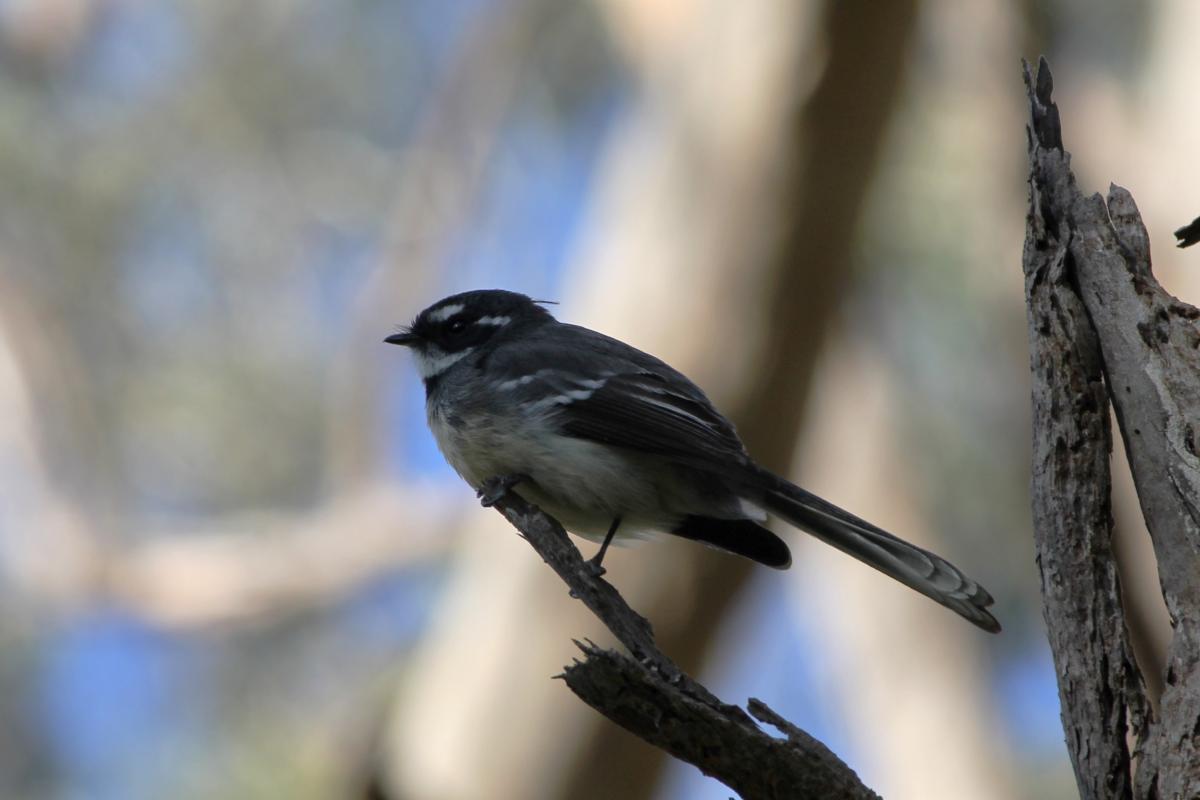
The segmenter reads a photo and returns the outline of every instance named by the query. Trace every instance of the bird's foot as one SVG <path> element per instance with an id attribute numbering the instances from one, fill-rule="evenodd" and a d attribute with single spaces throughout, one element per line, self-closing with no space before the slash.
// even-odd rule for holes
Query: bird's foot
<path id="1" fill-rule="evenodd" d="M 588 573 L 594 578 L 600 578 L 606 574 L 607 570 L 601 564 L 603 553 L 599 553 L 594 557 L 585 561 L 584 566 Z"/>
<path id="2" fill-rule="evenodd" d="M 494 476 L 484 481 L 476 493 L 483 507 L 492 507 L 512 490 L 519 483 L 530 480 L 528 475 L 521 473 L 515 473 L 508 475 Z"/>
<path id="3" fill-rule="evenodd" d="M 611 543 L 615 534 L 621 523 L 621 517 L 615 517 L 608 530 L 601 546 L 595 556 L 585 562 L 585 567 L 592 577 L 597 579 L 606 574 L 606 569 L 602 566 L 602 562 L 609 546 Z"/>

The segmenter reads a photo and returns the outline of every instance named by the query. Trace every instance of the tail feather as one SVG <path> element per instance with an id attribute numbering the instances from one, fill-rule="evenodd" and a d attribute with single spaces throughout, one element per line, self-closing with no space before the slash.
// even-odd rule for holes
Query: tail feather
<path id="1" fill-rule="evenodd" d="M 702 542 L 726 551 L 749 558 L 761 564 L 779 569 L 786 569 L 791 563 L 791 553 L 786 543 L 773 533 L 748 519 L 722 519 L 692 515 L 683 519 L 670 533 L 675 535 Z"/>
<path id="2" fill-rule="evenodd" d="M 1000 623 L 985 609 L 993 603 L 993 598 L 985 589 L 943 558 L 898 538 L 777 476 L 763 470 L 760 477 L 768 483 L 763 502 L 767 509 L 825 542 L 947 607 L 984 630 L 995 633 L 1000 631 Z"/>

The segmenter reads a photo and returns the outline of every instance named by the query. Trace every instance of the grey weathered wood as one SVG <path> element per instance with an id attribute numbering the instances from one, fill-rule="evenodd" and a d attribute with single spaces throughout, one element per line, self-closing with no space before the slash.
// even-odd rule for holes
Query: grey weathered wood
<path id="1" fill-rule="evenodd" d="M 1130 193 L 1113 184 L 1107 197 L 1083 195 L 1076 186 L 1062 142 L 1049 71 L 1042 61 L 1035 84 L 1026 69 L 1032 116 L 1030 128 L 1031 199 L 1025 258 L 1035 381 L 1035 507 L 1048 622 L 1059 675 L 1068 745 L 1083 795 L 1091 797 L 1200 798 L 1200 354 L 1200 311 L 1165 292 L 1152 275 L 1148 235 Z M 1107 469 L 1099 470 L 1095 414 L 1108 412 L 1095 387 L 1101 373 L 1118 422 L 1158 565 L 1161 587 L 1173 628 L 1158 719 L 1145 720 L 1146 704 L 1121 623 L 1119 594 L 1100 511 L 1107 517 Z M 1125 742 L 1126 722 L 1139 741 L 1138 763 L 1131 790 Z"/>
<path id="2" fill-rule="evenodd" d="M 1098 331 L 1111 398 L 1122 434 L 1143 515 L 1154 546 L 1162 591 L 1172 622 L 1173 633 L 1167 654 L 1165 683 L 1158 718 L 1149 726 L 1135 784 L 1138 797 L 1200 798 L 1200 508 L 1200 459 L 1196 454 L 1200 430 L 1200 310 L 1175 299 L 1158 284 L 1151 273 L 1148 237 L 1130 193 L 1114 184 L 1105 203 L 1098 195 L 1087 199 L 1082 209 L 1096 223 L 1082 228 L 1070 248 L 1080 266 L 1077 278 L 1082 299 Z"/>
<path id="3" fill-rule="evenodd" d="M 1023 257 L 1032 371 L 1033 429 L 1032 495 L 1035 545 L 1041 578 L 1045 620 L 1057 672 L 1066 742 L 1082 798 L 1130 798 L 1133 785 L 1126 731 L 1142 726 L 1145 704 L 1141 681 L 1126 634 L 1118 574 L 1112 551 L 1109 460 L 1111 437 L 1100 340 L 1075 285 L 1081 259 L 1091 258 L 1094 248 L 1080 252 L 1082 244 L 1096 240 L 1095 229 L 1110 226 L 1102 201 L 1085 199 L 1077 188 L 1062 141 L 1058 110 L 1051 100 L 1051 76 L 1043 60 L 1035 81 L 1025 67 L 1031 112 L 1029 129 L 1030 199 Z"/>
<path id="4" fill-rule="evenodd" d="M 787 738 L 775 738 L 742 718 L 743 710 L 710 703 L 666 685 L 635 661 L 616 652 L 581 643 L 585 660 L 568 667 L 562 677 L 576 695 L 618 724 L 674 756 L 691 763 L 739 793 L 744 798 L 875 798 L 828 748 L 771 711 L 760 701 L 750 700 L 750 708 L 759 719 L 780 729 Z"/>
<path id="5" fill-rule="evenodd" d="M 567 667 L 560 677 L 585 702 L 631 732 L 729 786 L 747 800 L 795 798 L 846 798 L 867 800 L 878 796 L 860 782 L 855 773 L 823 744 L 781 718 L 758 700 L 749 701 L 753 716 L 778 728 L 786 738 L 779 739 L 765 733 L 744 709 L 723 702 L 657 650 L 649 622 L 630 608 L 614 587 L 593 573 L 559 523 L 512 492 L 488 500 L 520 533 L 570 588 L 570 595 L 582 601 L 630 652 L 634 658 L 587 643 L 578 643 L 585 658 Z"/>
<path id="6" fill-rule="evenodd" d="M 1081 221 L 1070 250 L 1076 261 L 1080 294 L 1098 333 L 1107 380 L 1138 495 L 1139 503 L 1154 546 L 1162 591 L 1172 622 L 1173 633 L 1167 656 L 1165 682 L 1158 719 L 1150 725 L 1137 775 L 1136 792 L 1140 797 L 1200 798 L 1200 504 L 1200 458 L 1196 457 L 1200 426 L 1200 311 L 1168 294 L 1152 276 L 1148 236 L 1130 193 L 1114 184 L 1106 202 L 1097 195 L 1085 199 L 1076 212 Z"/>

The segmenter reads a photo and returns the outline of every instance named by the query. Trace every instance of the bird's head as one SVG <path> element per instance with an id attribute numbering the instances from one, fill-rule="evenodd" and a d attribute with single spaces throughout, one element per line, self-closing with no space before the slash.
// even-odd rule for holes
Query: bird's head
<path id="1" fill-rule="evenodd" d="M 454 295 L 441 300 L 420 312 L 410 325 L 385 339 L 386 343 L 405 346 L 413 351 L 422 378 L 427 381 L 437 377 L 454 364 L 492 342 L 516 331 L 554 319 L 542 305 L 525 295 L 509 291 L 493 289 L 472 291 Z"/>

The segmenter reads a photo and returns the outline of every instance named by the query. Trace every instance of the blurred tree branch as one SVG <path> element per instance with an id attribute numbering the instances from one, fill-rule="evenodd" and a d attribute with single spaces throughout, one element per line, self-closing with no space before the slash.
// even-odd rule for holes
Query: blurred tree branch
<path id="1" fill-rule="evenodd" d="M 779 729 L 787 738 L 779 739 L 768 735 L 738 706 L 726 704 L 681 670 L 656 647 L 649 622 L 630 607 L 612 585 L 595 576 L 559 523 L 511 492 L 495 502 L 495 506 L 570 588 L 572 596 L 583 602 L 630 652 L 634 658 L 587 643 L 579 645 L 585 659 L 567 667 L 562 677 L 574 693 L 592 707 L 651 744 L 695 766 L 748 798 L 877 798 L 826 746 L 777 715 L 760 701 L 751 699 L 749 707 L 754 717 Z"/>
<path id="2" fill-rule="evenodd" d="M 523 71 L 527 70 L 548 5 L 547 0 L 523 0 L 481 7 L 439 77 L 407 143 L 395 192 L 386 213 L 383 266 L 362 296 L 362 306 L 341 357 L 335 360 L 342 372 L 333 412 L 328 415 L 333 448 L 330 471 L 336 484 L 349 485 L 370 477 L 381 459 L 379 438 L 369 422 L 379 417 L 378 404 L 385 393 L 380 390 L 379 363 L 355 355 L 367 344 L 378 346 L 380 319 L 405 320 L 422 307 L 460 230 L 467 226 L 485 188 L 495 150 L 500 147 L 505 116 L 511 114 Z"/>
<path id="3" fill-rule="evenodd" d="M 1152 276 L 1148 236 L 1130 193 L 1114 184 L 1106 198 L 1080 193 L 1063 147 L 1058 109 L 1051 99 L 1053 84 L 1047 64 L 1041 60 L 1036 78 L 1024 68 L 1032 116 L 1028 131 L 1031 193 L 1024 258 L 1034 383 L 1034 523 L 1047 625 L 1058 674 L 1064 726 L 1079 789 L 1084 797 L 1192 798 L 1200 795 L 1200 635 L 1200 469 L 1194 421 L 1200 416 L 1200 311 L 1167 294 Z M 1161 589 L 1171 616 L 1173 633 L 1168 650 L 1165 686 L 1158 715 L 1148 713 L 1143 684 L 1129 644 L 1111 544 L 1108 400 L 1114 407 L 1159 568 Z M 1126 740 L 1135 737 L 1136 774 Z"/>
<path id="4" fill-rule="evenodd" d="M 30 379 L 28 364 L 42 364 L 47 355 L 27 346 L 22 360 L 14 340 L 50 348 L 23 326 L 33 324 L 15 303 L 24 297 L 0 277 L 0 335 L 0 467 L 25 477 L 22 491 L 13 491 L 4 513 L 38 535 L 13 537 L 0 564 L 7 608 L 31 611 L 30 622 L 52 613 L 115 605 L 156 624 L 179 630 L 223 624 L 264 625 L 337 600 L 372 578 L 442 557 L 454 542 L 452 513 L 425 490 L 370 483 L 340 493 L 312 510 L 231 512 L 196 523 L 142 521 L 125 536 L 105 535 L 105 524 L 93 508 L 50 475 L 35 433 L 35 416 L 46 411 L 33 402 L 39 382 Z M 406 529 L 420 534 L 396 535 Z"/>
<path id="5" fill-rule="evenodd" d="M 94 585 L 83 588 L 90 602 L 115 601 L 144 618 L 175 629 L 191 629 L 219 625 L 266 625 L 336 601 L 373 579 L 406 568 L 432 563 L 446 555 L 456 540 L 451 515 L 419 491 L 377 486 L 346 493 L 312 512 L 232 514 L 191 530 L 156 531 L 147 541 L 105 553 L 93 563 Z"/>

